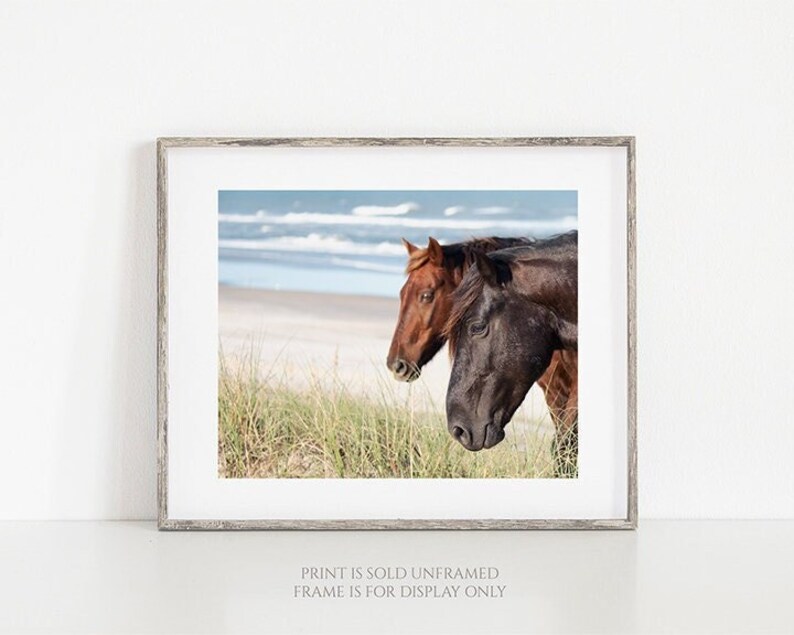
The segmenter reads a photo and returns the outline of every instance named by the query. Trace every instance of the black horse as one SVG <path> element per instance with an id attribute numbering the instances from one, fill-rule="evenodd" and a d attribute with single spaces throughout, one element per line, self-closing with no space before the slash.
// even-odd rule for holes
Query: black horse
<path id="1" fill-rule="evenodd" d="M 546 371 L 555 350 L 577 352 L 578 296 L 578 235 L 575 231 L 525 246 L 476 255 L 476 267 L 470 267 L 453 296 L 453 309 L 446 327 L 453 363 L 446 402 L 448 430 L 465 448 L 474 451 L 493 447 L 505 438 L 504 429 L 524 399 L 529 389 Z M 576 453 L 576 430 L 557 429 L 557 445 L 564 439 L 570 452 Z"/>

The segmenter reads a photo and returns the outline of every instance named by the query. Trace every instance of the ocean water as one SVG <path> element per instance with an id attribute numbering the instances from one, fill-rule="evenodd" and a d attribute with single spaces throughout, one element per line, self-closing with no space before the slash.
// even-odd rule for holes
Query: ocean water
<path id="1" fill-rule="evenodd" d="M 218 196 L 219 282 L 225 285 L 277 290 L 359 294 L 396 297 L 403 282 L 406 252 L 401 242 L 402 237 L 419 246 L 426 246 L 429 235 L 446 244 L 487 236 L 542 238 L 577 228 L 577 191 L 327 191 L 262 191 L 220 191 Z"/>

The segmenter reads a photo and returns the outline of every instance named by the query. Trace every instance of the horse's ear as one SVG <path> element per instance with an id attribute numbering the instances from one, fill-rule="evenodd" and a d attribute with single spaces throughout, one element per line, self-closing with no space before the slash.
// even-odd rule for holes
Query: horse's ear
<path id="1" fill-rule="evenodd" d="M 429 237 L 428 246 L 427 248 L 429 260 L 433 265 L 439 266 L 443 264 L 444 255 L 442 247 L 436 239 L 432 237 Z"/>
<path id="2" fill-rule="evenodd" d="M 485 254 L 476 251 L 475 256 L 475 260 L 478 271 L 488 285 L 495 287 L 499 285 L 497 264 Z"/>
<path id="3" fill-rule="evenodd" d="M 404 238 L 400 238 L 402 243 L 406 249 L 409 256 L 413 254 L 418 248 L 418 247 L 414 245 L 410 242 Z"/>

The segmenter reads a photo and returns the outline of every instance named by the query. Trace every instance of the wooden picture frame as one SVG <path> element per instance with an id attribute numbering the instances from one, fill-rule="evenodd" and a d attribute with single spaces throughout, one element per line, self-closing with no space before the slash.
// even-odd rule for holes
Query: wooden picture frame
<path id="1" fill-rule="evenodd" d="M 635 138 L 630 136 L 599 137 L 431 138 L 226 138 L 166 137 L 157 139 L 158 275 L 157 355 L 158 416 L 157 429 L 158 451 L 158 527 L 167 530 L 277 529 L 334 529 L 355 530 L 400 529 L 634 529 L 637 525 L 637 504 L 636 261 Z M 313 148 L 447 147 L 456 148 L 617 148 L 625 151 L 625 260 L 626 326 L 626 414 L 625 515 L 619 518 L 437 518 L 318 518 L 314 519 L 254 518 L 198 518 L 174 517 L 169 510 L 169 340 L 173 326 L 169 318 L 170 281 L 169 270 L 169 182 L 173 176 L 169 173 L 170 153 L 186 149 L 275 148 Z"/>

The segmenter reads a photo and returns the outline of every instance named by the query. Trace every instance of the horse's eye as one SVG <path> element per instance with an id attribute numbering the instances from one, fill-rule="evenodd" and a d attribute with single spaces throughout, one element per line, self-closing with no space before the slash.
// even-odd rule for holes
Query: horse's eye
<path id="1" fill-rule="evenodd" d="M 487 327 L 487 322 L 474 322 L 469 327 L 469 331 L 471 335 L 481 335 L 486 331 Z"/>
<path id="2" fill-rule="evenodd" d="M 434 293 L 431 291 L 425 291 L 427 292 L 423 292 L 420 296 L 420 301 L 424 303 L 431 303 L 434 297 Z"/>

